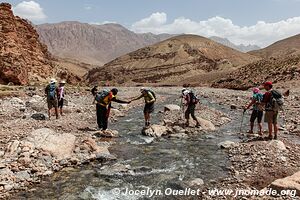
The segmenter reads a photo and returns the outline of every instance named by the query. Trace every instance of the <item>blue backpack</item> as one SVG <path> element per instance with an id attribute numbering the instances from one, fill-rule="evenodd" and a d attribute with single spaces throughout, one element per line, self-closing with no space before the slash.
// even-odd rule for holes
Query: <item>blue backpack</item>
<path id="1" fill-rule="evenodd" d="M 103 90 L 97 93 L 95 98 L 96 102 L 101 103 L 102 103 L 104 98 L 109 95 L 109 93 L 110 91 L 106 89 Z"/>
<path id="2" fill-rule="evenodd" d="M 55 100 L 57 96 L 56 91 L 57 88 L 55 84 L 50 84 L 49 86 L 48 99 L 53 100 Z"/>

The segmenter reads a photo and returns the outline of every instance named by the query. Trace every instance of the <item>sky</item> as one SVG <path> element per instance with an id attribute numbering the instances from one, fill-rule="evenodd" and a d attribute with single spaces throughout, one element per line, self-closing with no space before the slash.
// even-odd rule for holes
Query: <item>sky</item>
<path id="1" fill-rule="evenodd" d="M 186 33 L 187 34 L 195 34 L 207 37 L 214 36 L 224 37 L 237 44 L 254 44 L 264 47 L 269 45 L 277 41 L 300 33 L 300 0 L 30 0 L 26 1 L 22 0 L 7 0 L 6 2 L 11 3 L 15 14 L 31 21 L 36 24 L 47 23 L 56 23 L 64 21 L 76 21 L 95 24 L 114 23 L 118 23 L 133 31 L 138 33 L 151 32 L 157 34 L 163 33 L 176 34 Z"/>

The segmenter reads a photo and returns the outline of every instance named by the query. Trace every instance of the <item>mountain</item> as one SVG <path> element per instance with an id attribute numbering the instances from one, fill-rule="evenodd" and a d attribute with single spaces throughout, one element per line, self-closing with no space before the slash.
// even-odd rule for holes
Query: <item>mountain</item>
<path id="1" fill-rule="evenodd" d="M 55 24 L 44 24 L 36 26 L 36 28 L 40 36 L 41 41 L 48 46 L 49 51 L 54 55 L 63 58 L 65 58 L 94 65 L 101 65 L 118 57 L 125 54 L 138 49 L 161 41 L 172 36 L 166 34 L 156 35 L 150 33 L 142 34 L 137 34 L 129 30 L 118 24 L 110 24 L 98 25 L 76 22 L 62 22 Z"/>
<path id="2" fill-rule="evenodd" d="M 13 15 L 11 5 L 7 3 L 0 3 L 0 42 L 1 46 L 0 51 L 0 84 L 6 84 L 11 83 L 19 85 L 25 85 L 37 82 L 43 82 L 50 78 L 51 76 L 56 75 L 61 78 L 65 78 L 70 82 L 75 82 L 81 79 L 75 76 L 74 76 L 64 69 L 54 66 L 52 62 L 52 57 L 48 51 L 46 46 L 39 41 L 39 37 L 36 31 L 33 27 L 30 22 Z"/>
<path id="3" fill-rule="evenodd" d="M 144 83 L 161 84 L 168 84 L 175 85 L 182 84 L 182 81 L 191 77 L 191 80 L 195 80 L 197 84 L 206 81 L 197 79 L 197 76 L 201 76 L 204 74 L 219 72 L 226 72 L 257 60 L 256 57 L 240 52 L 203 37 L 194 35 L 179 35 L 151 46 L 145 47 L 120 57 L 100 67 L 90 70 L 86 77 L 89 83 L 100 83 L 103 81 L 108 80 L 115 84 L 122 84 L 126 83 L 131 85 Z"/>
<path id="4" fill-rule="evenodd" d="M 300 55 L 300 34 L 293 36 L 276 42 L 273 44 L 265 48 L 260 50 L 254 51 L 249 52 L 250 54 L 264 58 L 279 57 L 283 56 L 296 55 Z"/>
<path id="5" fill-rule="evenodd" d="M 218 36 L 213 36 L 208 38 L 214 41 L 224 45 L 225 46 L 229 47 L 242 52 L 246 52 L 245 53 L 250 51 L 259 50 L 260 48 L 259 46 L 255 45 L 243 45 L 245 44 L 236 45 L 230 41 L 226 38 L 216 37 Z"/>
<path id="6" fill-rule="evenodd" d="M 214 82 L 212 86 L 215 87 L 219 87 L 233 89 L 243 89 L 243 90 L 259 86 L 266 81 L 271 81 L 275 83 L 281 83 L 289 81 L 300 81 L 300 55 L 291 55 L 289 56 L 282 56 L 276 59 L 263 59 L 256 62 L 251 63 L 234 71 L 222 78 Z"/>

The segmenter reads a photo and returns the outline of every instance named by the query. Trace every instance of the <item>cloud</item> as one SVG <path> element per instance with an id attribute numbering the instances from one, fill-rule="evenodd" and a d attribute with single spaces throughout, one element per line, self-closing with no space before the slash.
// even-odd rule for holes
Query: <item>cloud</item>
<path id="1" fill-rule="evenodd" d="M 39 22 L 44 21 L 47 17 L 44 13 L 43 9 L 37 2 L 33 1 L 23 1 L 15 6 L 13 9 L 13 10 L 15 14 L 16 15 L 34 22 Z"/>
<path id="2" fill-rule="evenodd" d="M 84 9 L 87 10 L 91 10 L 93 8 L 90 6 L 85 6 Z"/>
<path id="3" fill-rule="evenodd" d="M 91 22 L 88 24 L 94 25 L 98 25 L 111 24 L 117 24 L 117 22 L 113 21 L 104 21 L 102 22 Z"/>
<path id="4" fill-rule="evenodd" d="M 215 36 L 226 38 L 237 44 L 255 44 L 264 47 L 274 42 L 300 33 L 300 17 L 296 17 L 276 22 L 270 23 L 262 21 L 258 21 L 256 24 L 249 26 L 241 26 L 234 24 L 232 20 L 228 19 L 218 16 L 210 18 L 206 20 L 197 22 L 184 17 L 180 17 L 176 19 L 171 23 L 167 23 L 167 14 L 162 12 L 163 13 L 154 13 L 150 16 L 139 21 L 134 23 L 131 27 L 131 31 L 132 30 L 139 33 L 151 32 L 157 34 L 161 33 L 178 34 L 184 33 L 189 34 L 194 34 L 201 35 L 206 37 Z"/>

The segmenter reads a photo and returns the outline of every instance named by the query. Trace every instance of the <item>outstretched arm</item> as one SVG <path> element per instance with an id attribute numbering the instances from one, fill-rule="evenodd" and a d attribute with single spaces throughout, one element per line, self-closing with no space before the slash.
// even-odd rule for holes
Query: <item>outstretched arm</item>
<path id="1" fill-rule="evenodd" d="M 143 98 L 143 95 L 141 95 L 137 97 L 132 99 L 131 101 L 135 101 L 139 99 Z"/>
<path id="2" fill-rule="evenodd" d="M 118 99 L 115 97 L 111 100 L 111 101 L 119 103 L 123 103 L 128 104 L 132 102 L 130 101 L 126 101 Z"/>

